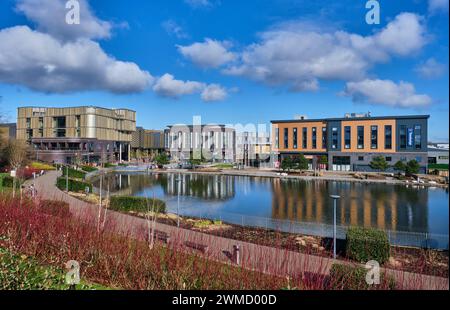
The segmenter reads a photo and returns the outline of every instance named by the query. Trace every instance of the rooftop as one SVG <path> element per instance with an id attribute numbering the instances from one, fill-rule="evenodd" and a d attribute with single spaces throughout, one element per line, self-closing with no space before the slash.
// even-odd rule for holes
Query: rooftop
<path id="1" fill-rule="evenodd" d="M 348 121 L 353 120 L 357 121 L 362 120 L 375 120 L 398 119 L 427 119 L 431 116 L 429 115 L 406 115 L 402 116 L 376 116 L 354 117 L 347 117 L 333 118 L 311 119 L 302 119 L 280 120 L 271 120 L 271 123 L 288 123 L 309 122 L 332 121 Z"/>

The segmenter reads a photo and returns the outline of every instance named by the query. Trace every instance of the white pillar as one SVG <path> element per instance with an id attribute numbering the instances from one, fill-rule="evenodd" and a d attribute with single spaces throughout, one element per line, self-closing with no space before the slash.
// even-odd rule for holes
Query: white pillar
<path id="1" fill-rule="evenodd" d="M 122 143 L 119 143 L 119 162 L 122 163 Z"/>

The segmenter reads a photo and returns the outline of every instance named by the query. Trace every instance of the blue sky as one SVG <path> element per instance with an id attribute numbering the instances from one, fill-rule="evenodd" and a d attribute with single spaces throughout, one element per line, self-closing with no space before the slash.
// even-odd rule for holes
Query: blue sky
<path id="1" fill-rule="evenodd" d="M 448 111 L 449 107 L 448 70 L 448 0 L 379 1 L 381 17 L 379 25 L 368 25 L 365 20 L 366 10 L 364 1 L 238 0 L 181 0 L 159 1 L 80 0 L 80 25 L 66 25 L 65 20 L 65 0 L 1 0 L 0 5 L 0 109 L 14 119 L 17 106 L 34 105 L 53 106 L 94 105 L 106 107 L 124 107 L 136 110 L 138 125 L 159 130 L 172 123 L 191 123 L 193 115 L 201 115 L 203 122 L 234 124 L 267 123 L 273 119 L 289 119 L 298 113 L 313 118 L 342 116 L 348 112 L 370 112 L 374 115 L 431 114 L 429 140 L 448 141 Z"/>

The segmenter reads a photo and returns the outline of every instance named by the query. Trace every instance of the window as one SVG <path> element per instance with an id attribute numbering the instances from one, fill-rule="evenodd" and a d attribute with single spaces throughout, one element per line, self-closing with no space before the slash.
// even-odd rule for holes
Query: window
<path id="1" fill-rule="evenodd" d="M 322 129 L 322 148 L 325 149 L 327 148 L 327 129 L 328 128 L 324 127 Z"/>
<path id="2" fill-rule="evenodd" d="M 338 145 L 338 129 L 337 127 L 333 127 L 332 130 L 332 149 L 337 149 Z"/>
<path id="3" fill-rule="evenodd" d="M 27 140 L 30 141 L 32 140 L 33 136 L 33 129 L 29 129 L 26 131 L 27 135 Z"/>
<path id="4" fill-rule="evenodd" d="M 278 149 L 279 149 L 279 128 L 275 128 L 275 148 Z"/>
<path id="5" fill-rule="evenodd" d="M 400 128 L 400 148 L 402 149 L 406 149 L 407 141 L 407 130 L 405 125 L 401 125 Z"/>
<path id="6" fill-rule="evenodd" d="M 44 123 L 44 119 L 43 117 L 39 117 L 38 121 L 39 123 L 39 137 L 43 137 L 43 131 Z"/>
<path id="7" fill-rule="evenodd" d="M 385 149 L 392 149 L 392 126 L 390 125 L 385 125 Z"/>
<path id="8" fill-rule="evenodd" d="M 297 128 L 293 128 L 293 148 L 296 149 L 297 149 L 298 145 L 297 146 L 298 137 Z"/>
<path id="9" fill-rule="evenodd" d="M 286 150 L 289 146 L 288 145 L 288 128 L 284 128 L 284 147 Z"/>
<path id="10" fill-rule="evenodd" d="M 358 126 L 357 129 L 357 148 L 359 149 L 363 149 L 364 147 L 364 126 Z"/>
<path id="11" fill-rule="evenodd" d="M 80 137 L 81 135 L 81 123 L 80 119 L 81 119 L 80 115 L 77 115 L 75 118 L 76 135 L 76 137 Z"/>
<path id="12" fill-rule="evenodd" d="M 314 127 L 312 129 L 312 148 L 315 149 L 317 148 L 317 129 L 318 128 Z"/>
<path id="13" fill-rule="evenodd" d="M 29 129 L 31 128 L 31 118 L 26 118 L 26 128 Z"/>
<path id="14" fill-rule="evenodd" d="M 416 156 L 416 160 L 419 164 L 422 160 L 422 157 L 418 156 L 417 158 Z"/>
<path id="15" fill-rule="evenodd" d="M 377 149 L 378 147 L 378 126 L 371 126 L 371 148 L 373 149 Z"/>
<path id="16" fill-rule="evenodd" d="M 387 157 L 385 158 L 387 162 L 391 162 L 392 161 L 392 157 Z"/>
<path id="17" fill-rule="evenodd" d="M 422 144 L 421 139 L 422 141 L 421 129 L 421 125 L 415 125 L 414 128 L 414 144 L 416 149 L 420 149 L 422 148 Z"/>
<path id="18" fill-rule="evenodd" d="M 351 127 L 349 126 L 345 126 L 344 129 L 344 145 L 345 149 L 350 149 L 351 147 Z"/>
<path id="19" fill-rule="evenodd" d="M 449 156 L 438 156 L 438 159 L 441 160 L 449 160 Z"/>
<path id="20" fill-rule="evenodd" d="M 358 156 L 358 161 L 364 161 L 364 156 Z"/>
<path id="21" fill-rule="evenodd" d="M 307 136 L 308 132 L 307 128 L 303 128 L 302 141 L 302 148 L 305 149 L 307 148 Z"/>

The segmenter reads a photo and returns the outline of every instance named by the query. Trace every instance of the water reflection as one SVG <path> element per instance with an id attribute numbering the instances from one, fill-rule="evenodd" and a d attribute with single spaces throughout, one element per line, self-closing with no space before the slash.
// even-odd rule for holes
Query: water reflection
<path id="1" fill-rule="evenodd" d="M 342 197 L 338 202 L 337 215 L 337 220 L 340 225 L 363 226 L 394 230 L 420 231 L 424 232 L 428 231 L 428 190 L 421 190 L 414 188 L 408 188 L 404 186 L 389 186 L 382 184 L 364 184 L 349 182 L 306 181 L 273 179 L 272 212 L 272 218 L 325 223 L 330 223 L 333 216 L 329 195 L 337 193 Z"/>
<path id="2" fill-rule="evenodd" d="M 415 188 L 397 185 L 375 184 L 368 184 L 353 182 L 310 181 L 238 176 L 187 174 L 138 174 L 111 174 L 106 177 L 105 188 L 109 187 L 112 192 L 123 195 L 146 196 L 154 195 L 166 201 L 170 212 L 176 210 L 176 198 L 179 190 L 177 179 L 181 179 L 180 192 L 182 199 L 182 214 L 217 218 L 226 213 L 241 214 L 283 220 L 318 223 L 332 224 L 333 212 L 330 194 L 338 194 L 342 197 L 338 203 L 337 224 L 371 227 L 393 230 L 448 234 L 448 191 L 441 189 Z"/>

